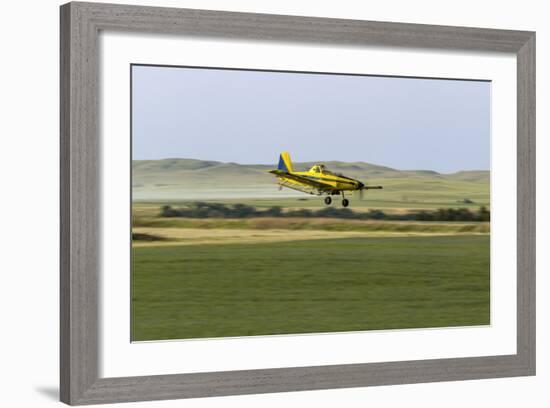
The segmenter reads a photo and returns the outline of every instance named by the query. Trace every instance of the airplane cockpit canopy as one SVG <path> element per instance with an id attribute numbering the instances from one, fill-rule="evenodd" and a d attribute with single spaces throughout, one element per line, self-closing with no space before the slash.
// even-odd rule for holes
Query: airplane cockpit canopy
<path id="1" fill-rule="evenodd" d="M 324 164 L 316 164 L 312 166 L 309 171 L 315 173 L 317 173 L 329 175 L 335 175 L 341 177 L 345 177 L 340 173 L 336 173 L 328 170 Z"/>
<path id="2" fill-rule="evenodd" d="M 326 173 L 327 171 L 325 167 L 325 165 L 321 164 L 316 164 L 311 167 L 310 171 L 316 173 Z"/>

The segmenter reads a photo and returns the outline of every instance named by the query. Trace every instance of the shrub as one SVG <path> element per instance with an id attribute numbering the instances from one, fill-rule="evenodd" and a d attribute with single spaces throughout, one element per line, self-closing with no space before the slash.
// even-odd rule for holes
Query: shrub
<path id="1" fill-rule="evenodd" d="M 372 209 L 367 212 L 356 212 L 348 208 L 326 207 L 318 210 L 298 209 L 284 212 L 280 206 L 273 206 L 265 210 L 259 210 L 255 207 L 241 203 L 235 204 L 233 206 L 217 203 L 196 202 L 188 207 L 176 208 L 166 205 L 161 208 L 160 217 L 210 218 L 238 218 L 261 217 L 295 217 L 308 218 L 312 217 L 366 220 L 414 221 L 480 221 L 485 222 L 490 221 L 490 211 L 483 205 L 477 212 L 464 208 L 441 208 L 434 211 L 422 210 L 396 214 L 387 214 L 380 210 Z"/>

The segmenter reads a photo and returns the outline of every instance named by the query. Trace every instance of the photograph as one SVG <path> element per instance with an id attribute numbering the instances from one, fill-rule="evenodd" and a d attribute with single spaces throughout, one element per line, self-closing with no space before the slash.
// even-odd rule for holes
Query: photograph
<path id="1" fill-rule="evenodd" d="M 311 334 L 481 326 L 491 325 L 490 256 L 491 80 L 386 76 L 377 73 L 367 74 L 134 64 L 130 65 L 131 158 L 131 342 Z"/>

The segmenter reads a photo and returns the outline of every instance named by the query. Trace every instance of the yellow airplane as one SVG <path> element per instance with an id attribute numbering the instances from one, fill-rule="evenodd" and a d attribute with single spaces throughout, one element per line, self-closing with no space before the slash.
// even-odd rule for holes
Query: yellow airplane
<path id="1" fill-rule="evenodd" d="M 279 189 L 285 187 L 306 193 L 320 195 L 326 194 L 328 196 L 324 200 L 325 204 L 330 205 L 332 201 L 331 195 L 342 195 L 342 205 L 346 208 L 349 204 L 349 200 L 344 197 L 344 191 L 358 191 L 361 196 L 364 190 L 373 189 L 382 189 L 382 186 L 367 186 L 363 183 L 359 181 L 345 176 L 341 174 L 328 171 L 323 164 L 314 164 L 308 171 L 302 172 L 294 171 L 290 157 L 289 152 L 281 152 L 279 160 L 278 169 L 269 171 L 277 177 L 279 185 Z"/>

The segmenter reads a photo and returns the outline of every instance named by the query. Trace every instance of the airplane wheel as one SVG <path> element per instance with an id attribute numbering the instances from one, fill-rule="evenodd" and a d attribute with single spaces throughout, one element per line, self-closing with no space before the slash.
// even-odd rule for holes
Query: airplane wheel
<path id="1" fill-rule="evenodd" d="M 342 202 L 343 207 L 348 207 L 349 203 L 349 200 L 347 199 L 343 199 Z"/>
<path id="2" fill-rule="evenodd" d="M 326 205 L 330 205 L 332 201 L 332 200 L 330 196 L 327 196 L 324 200 L 324 201 Z"/>

